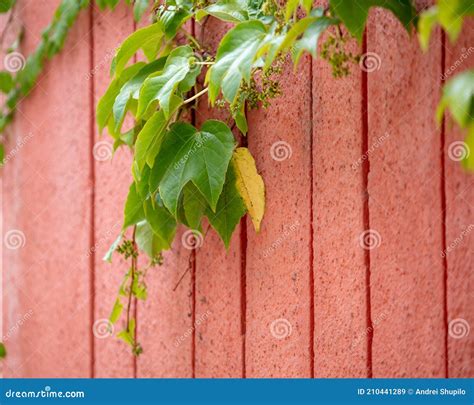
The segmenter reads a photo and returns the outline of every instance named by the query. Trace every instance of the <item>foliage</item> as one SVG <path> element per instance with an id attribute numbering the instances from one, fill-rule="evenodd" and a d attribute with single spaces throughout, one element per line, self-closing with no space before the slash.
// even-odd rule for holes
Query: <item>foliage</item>
<path id="1" fill-rule="evenodd" d="M 363 1 L 343 0 L 331 0 L 330 5 L 335 14 L 340 18 L 351 34 L 361 41 L 365 29 L 365 25 L 370 7 L 383 7 L 391 11 L 405 27 L 409 31 L 414 21 L 416 13 L 410 0 L 367 0 Z"/>
<path id="2" fill-rule="evenodd" d="M 368 9 L 374 5 L 382 5 L 394 12 L 408 28 L 414 11 L 409 2 L 367 2 L 366 12 L 348 15 L 338 2 L 331 2 L 330 8 L 313 7 L 310 1 L 289 1 L 284 7 L 272 0 L 219 0 L 214 3 L 200 3 L 187 0 L 169 0 L 155 7 L 153 24 L 136 31 L 123 41 L 112 62 L 112 82 L 97 106 L 97 118 L 100 129 L 106 128 L 114 140 L 115 147 L 128 146 L 135 152 L 132 167 L 133 179 L 125 205 L 122 234 L 105 257 L 110 260 L 110 252 L 116 250 L 132 262 L 126 275 L 110 318 L 111 323 L 118 322 L 126 306 L 126 328 L 118 335 L 131 345 L 134 353 L 142 351 L 133 333 L 134 321 L 129 309 L 132 297 L 142 300 L 146 293 L 143 272 L 136 267 L 136 257 L 140 250 L 149 256 L 150 264 L 161 260 L 162 251 L 171 248 L 178 225 L 185 225 L 196 238 L 203 238 L 203 218 L 207 220 L 228 248 L 233 233 L 242 216 L 248 213 L 256 231 L 260 230 L 265 205 L 263 180 L 258 173 L 254 158 L 246 147 L 238 147 L 229 123 L 233 121 L 243 135 L 247 133 L 246 109 L 268 105 L 270 99 L 279 95 L 278 77 L 282 69 L 282 61 L 290 54 L 296 66 L 304 52 L 316 56 L 319 38 L 324 31 L 345 21 L 350 27 L 349 31 L 360 39 L 359 29 L 364 29 Z M 200 22 L 210 17 L 234 24 L 221 40 L 215 54 L 188 33 L 185 24 L 191 17 Z M 206 93 L 211 106 L 226 107 L 229 114 L 227 122 L 212 120 L 206 121 L 198 128 L 189 122 L 190 112 Z M 345 51 L 337 48 L 337 57 L 329 46 L 325 53 L 340 74 L 348 73 L 347 63 L 358 61 L 354 54 L 343 60 L 340 55 Z M 127 114 L 134 118 L 134 126 L 125 132 L 121 127 Z M 141 48 L 147 60 L 130 64 L 133 55 Z M 134 229 L 132 239 L 119 244 L 129 227 Z M 133 288 L 138 282 L 144 289 Z"/>
<path id="3" fill-rule="evenodd" d="M 421 46 L 425 51 L 428 47 L 430 38 L 434 26 L 438 24 L 446 31 L 451 41 L 455 41 L 458 37 L 461 31 L 464 19 L 466 17 L 474 15 L 474 5 L 472 0 L 438 0 L 437 4 L 421 14 L 418 24 L 418 32 Z"/>
<path id="4" fill-rule="evenodd" d="M 438 121 L 441 122 L 444 115 L 445 109 L 449 108 L 451 115 L 455 121 L 461 128 L 466 129 L 468 133 L 465 141 L 466 145 L 466 153 L 463 154 L 462 162 L 467 169 L 474 170 L 474 153 L 468 153 L 474 150 L 474 69 L 470 69 L 454 77 L 448 81 L 443 89 L 443 93 L 442 98 L 438 107 L 437 114 Z"/>
<path id="5" fill-rule="evenodd" d="M 328 7 L 316 7 L 309 0 L 289 0 L 284 4 L 274 0 L 167 0 L 153 3 L 151 24 L 132 33 L 119 47 L 112 62 L 110 85 L 97 105 L 96 116 L 99 130 L 106 129 L 114 141 L 114 148 L 127 147 L 133 151 L 132 180 L 125 203 L 123 229 L 103 259 L 110 262 L 115 252 L 131 263 L 123 278 L 110 318 L 110 323 L 115 324 L 125 318 L 125 328 L 116 335 L 130 345 L 135 356 L 143 350 L 136 338 L 136 329 L 131 308 L 147 298 L 146 277 L 148 270 L 162 264 L 164 251 L 171 248 L 179 225 L 187 227 L 195 239 L 204 238 L 203 223 L 205 218 L 228 248 L 234 231 L 241 218 L 248 213 L 256 232 L 260 230 L 265 208 L 265 186 L 249 149 L 239 145 L 232 131 L 235 126 L 244 137 L 248 130 L 246 111 L 250 108 L 266 107 L 271 99 L 280 95 L 279 79 L 284 61 L 290 56 L 296 68 L 304 53 L 317 58 L 319 38 L 328 31 L 326 42 L 321 46 L 321 56 L 331 64 L 334 76 L 339 77 L 349 74 L 351 64 L 358 63 L 360 56 L 345 50 L 349 38 L 342 28 L 361 43 L 370 8 L 381 7 L 391 11 L 409 33 L 416 22 L 416 13 L 410 0 L 361 0 L 356 3 L 349 0 L 329 0 Z M 8 96 L 0 116 L 0 132 L 11 121 L 18 101 L 32 89 L 45 62 L 62 49 L 68 30 L 81 10 L 89 5 L 89 0 L 62 0 L 52 22 L 45 30 L 38 48 L 29 56 L 23 69 L 16 73 L 0 72 L 0 90 Z M 463 16 L 472 15 L 471 1 L 462 0 L 439 0 L 438 4 L 421 15 L 418 27 L 422 45 L 426 49 L 433 26 L 439 23 L 454 41 L 461 29 Z M 471 146 L 473 142 L 473 76 L 471 72 L 453 79 L 446 85 L 438 114 L 449 108 L 459 125 L 469 129 Z M 208 18 L 215 18 L 233 24 L 220 42 L 215 53 L 189 33 L 189 19 L 203 25 Z M 206 94 L 210 105 L 226 109 L 229 115 L 226 121 L 208 120 L 198 127 L 190 118 L 201 99 Z M 134 18 L 138 19 L 148 10 L 149 0 L 134 0 Z M 114 8 L 120 0 L 95 0 L 100 8 Z M 0 11 L 5 12 L 13 6 L 14 0 L 0 0 Z M 130 63 L 137 51 L 142 51 L 146 59 L 135 63 Z M 149 257 L 145 266 L 138 260 L 140 252 Z M 127 115 L 133 117 L 133 125 L 124 129 Z"/>
<path id="6" fill-rule="evenodd" d="M 80 11 L 89 7 L 89 0 L 62 0 L 54 14 L 52 22 L 43 30 L 40 41 L 35 50 L 26 59 L 16 51 L 21 40 L 22 32 L 14 43 L 6 52 L 12 55 L 11 66 L 5 67 L 9 70 L 0 71 L 0 91 L 4 93 L 6 101 L 4 105 L 0 107 L 0 133 L 4 131 L 5 127 L 10 123 L 14 116 L 15 110 L 21 99 L 27 96 L 34 86 L 45 65 L 46 61 L 51 59 L 62 50 L 69 30 L 76 21 Z M 141 17 L 150 0 L 134 2 L 135 16 L 137 20 Z M 0 12 L 13 12 L 14 0 L 0 0 Z M 115 7 L 119 0 L 96 0 L 99 7 Z M 0 143 L 0 162 L 3 161 L 4 149 Z M 133 0 L 126 0 L 128 4 Z"/>
<path id="7" fill-rule="evenodd" d="M 451 115 L 456 123 L 463 129 L 467 129 L 467 135 L 465 141 L 465 150 L 462 157 L 462 163 L 466 169 L 474 170 L 474 153 L 469 152 L 474 149 L 474 69 L 470 69 L 456 75 L 446 83 L 443 89 L 442 97 L 437 110 L 437 119 L 440 124 L 447 108 L 450 111 Z M 458 37 L 461 31 L 465 18 L 474 16 L 474 3 L 470 0 L 438 0 L 437 4 L 422 13 L 418 23 L 418 33 L 419 39 L 422 49 L 426 51 L 428 48 L 432 31 L 435 25 L 438 24 L 446 31 L 451 42 L 454 42 Z"/>

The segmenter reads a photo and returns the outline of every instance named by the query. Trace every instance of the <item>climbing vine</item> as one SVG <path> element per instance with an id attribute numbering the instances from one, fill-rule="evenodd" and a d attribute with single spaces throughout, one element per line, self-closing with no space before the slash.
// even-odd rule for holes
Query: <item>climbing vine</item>
<path id="1" fill-rule="evenodd" d="M 207 220 L 228 249 L 233 232 L 243 216 L 248 214 L 258 233 L 265 211 L 264 184 L 250 151 L 239 143 L 234 132 L 246 137 L 248 129 L 246 114 L 248 109 L 268 106 L 271 100 L 281 94 L 279 81 L 284 61 L 290 56 L 296 68 L 305 52 L 316 58 L 319 48 L 321 57 L 330 63 L 335 78 L 349 74 L 351 64 L 361 62 L 361 55 L 351 53 L 346 49 L 349 41 L 362 41 L 370 7 L 382 7 L 391 11 L 410 34 L 417 25 L 421 46 L 427 49 L 432 28 L 439 23 L 454 41 L 459 34 L 464 17 L 474 13 L 471 0 L 441 0 L 418 17 L 410 0 L 362 0 L 355 3 L 349 0 L 330 0 L 328 7 L 316 7 L 311 0 L 289 0 L 283 4 L 275 0 L 167 0 L 151 4 L 151 24 L 132 33 L 119 47 L 112 61 L 110 85 L 97 105 L 96 116 L 99 130 L 106 129 L 114 143 L 114 150 L 125 146 L 133 151 L 132 180 L 125 203 L 123 229 L 103 259 L 111 261 L 114 254 L 122 255 L 130 264 L 121 284 L 110 317 L 111 325 L 121 322 L 126 326 L 116 335 L 129 344 L 134 354 L 139 355 L 143 350 L 137 339 L 132 307 L 139 301 L 147 298 L 146 275 L 149 270 L 162 264 L 164 251 L 171 248 L 180 224 L 188 229 L 183 235 L 183 243 L 192 248 L 201 243 L 209 229 L 203 229 L 203 218 Z M 45 62 L 62 48 L 67 31 L 81 10 L 90 4 L 85 0 L 63 0 L 52 22 L 43 32 L 42 41 L 18 73 L 0 72 L 0 90 L 6 94 L 6 103 L 0 114 L 0 131 L 12 120 L 16 105 L 32 88 Z M 438 111 L 439 117 L 448 107 L 456 123 L 468 130 L 467 144 L 474 148 L 474 71 L 470 70 L 451 79 L 445 87 Z M 192 33 L 200 31 L 211 17 L 233 24 L 214 51 Z M 192 116 L 204 96 L 211 106 L 229 112 L 226 120 L 208 120 L 197 127 Z M 135 18 L 139 19 L 149 8 L 150 2 L 137 0 L 133 3 Z M 119 0 L 95 0 L 101 8 L 115 6 Z M 14 1 L 0 0 L 0 11 L 6 12 L 14 5 Z M 466 156 L 464 164 L 474 169 L 473 157 Z M 144 60 L 136 62 L 133 57 L 141 50 L 145 56 Z M 320 36 L 329 29 L 325 42 L 318 48 Z M 145 253 L 149 262 L 143 266 L 138 253 Z M 129 125 L 126 116 L 133 117 L 133 124 Z"/>

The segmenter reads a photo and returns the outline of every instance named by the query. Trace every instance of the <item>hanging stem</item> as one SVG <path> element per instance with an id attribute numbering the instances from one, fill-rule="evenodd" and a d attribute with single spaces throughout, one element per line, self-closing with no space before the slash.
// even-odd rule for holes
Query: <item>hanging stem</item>
<path id="1" fill-rule="evenodd" d="M 128 294 L 127 313 L 126 328 L 127 332 L 130 332 L 130 318 L 132 299 L 133 293 L 133 289 L 135 278 L 137 266 L 137 249 L 135 237 L 136 233 L 136 226 L 134 226 L 133 231 L 132 238 L 132 242 L 134 250 L 131 261 L 131 279 L 130 286 Z M 136 340 L 136 327 L 135 332 L 134 340 Z"/>
<path id="2" fill-rule="evenodd" d="M 189 41 L 191 42 L 195 45 L 197 49 L 201 50 L 202 48 L 202 47 L 195 37 L 192 35 L 187 31 L 183 28 L 180 29 Z"/>
<path id="3" fill-rule="evenodd" d="M 185 104 L 189 103 L 198 98 L 206 93 L 207 93 L 208 89 L 207 87 L 205 88 L 193 96 L 187 99 L 182 103 Z"/>
<path id="4" fill-rule="evenodd" d="M 14 15 L 14 11 L 16 4 L 16 2 L 12 7 L 9 12 L 9 16 L 7 22 L 6 22 L 2 31 L 0 35 L 0 47 L 3 48 L 3 44 L 5 39 L 6 34 L 13 20 Z"/>

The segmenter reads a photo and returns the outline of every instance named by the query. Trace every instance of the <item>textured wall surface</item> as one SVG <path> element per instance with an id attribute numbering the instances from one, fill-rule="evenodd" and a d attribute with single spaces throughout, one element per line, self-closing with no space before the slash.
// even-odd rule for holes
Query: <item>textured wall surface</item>
<path id="1" fill-rule="evenodd" d="M 250 221 L 242 220 L 227 252 L 212 230 L 200 248 L 189 251 L 178 233 L 174 248 L 165 254 L 165 265 L 148 274 L 149 299 L 137 309 L 138 337 L 145 351 L 137 360 L 117 338 L 98 339 L 94 332 L 112 308 L 126 264 L 117 260 L 111 266 L 101 259 L 121 229 L 122 206 L 131 178 L 131 154 L 123 149 L 107 160 L 111 141 L 98 133 L 93 109 L 109 82 L 109 66 L 117 45 L 136 28 L 129 8 L 119 7 L 113 11 L 85 10 L 69 35 L 64 51 L 49 64 L 32 93 L 22 101 L 7 140 L 10 151 L 23 139 L 22 147 L 2 169 L 2 329 L 9 356 L 1 365 L 7 377 L 474 377 L 474 332 L 468 330 L 474 326 L 474 175 L 465 173 L 452 150 L 464 135 L 447 120 L 440 128 L 433 120 L 443 78 L 474 65 L 474 23 L 467 24 L 459 42 L 452 45 L 436 30 L 429 52 L 422 54 L 418 45 L 388 13 L 378 9 L 371 13 L 363 48 L 374 64 L 362 69 L 355 65 L 349 77 L 335 80 L 326 62 L 304 58 L 295 73 L 289 64 L 284 68 L 283 93 L 269 108 L 250 111 L 248 143 L 266 184 L 267 209 L 260 234 L 255 233 Z M 26 57 L 36 46 L 42 29 L 50 20 L 59 0 L 20 1 L 15 14 L 26 29 L 21 51 Z M 225 24 L 210 20 L 204 27 L 194 26 L 197 35 L 208 46 L 214 48 L 226 29 Z M 222 113 L 209 111 L 204 101 L 195 115 L 196 124 Z M 177 288 L 173 289 L 190 262 L 191 266 Z M 14 245 L 12 235 L 21 239 L 20 246 Z"/>

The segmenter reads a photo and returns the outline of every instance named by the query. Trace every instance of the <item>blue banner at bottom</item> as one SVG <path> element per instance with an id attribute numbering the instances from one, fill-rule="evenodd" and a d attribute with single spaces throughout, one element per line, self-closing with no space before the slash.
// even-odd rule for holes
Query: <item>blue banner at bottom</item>
<path id="1" fill-rule="evenodd" d="M 474 404 L 473 389 L 473 380 L 467 379 L 2 379 L 0 383 L 0 404 L 49 402 L 69 402 L 85 404 L 190 404 L 351 404 L 371 404 L 375 403 L 400 404 Z"/>

